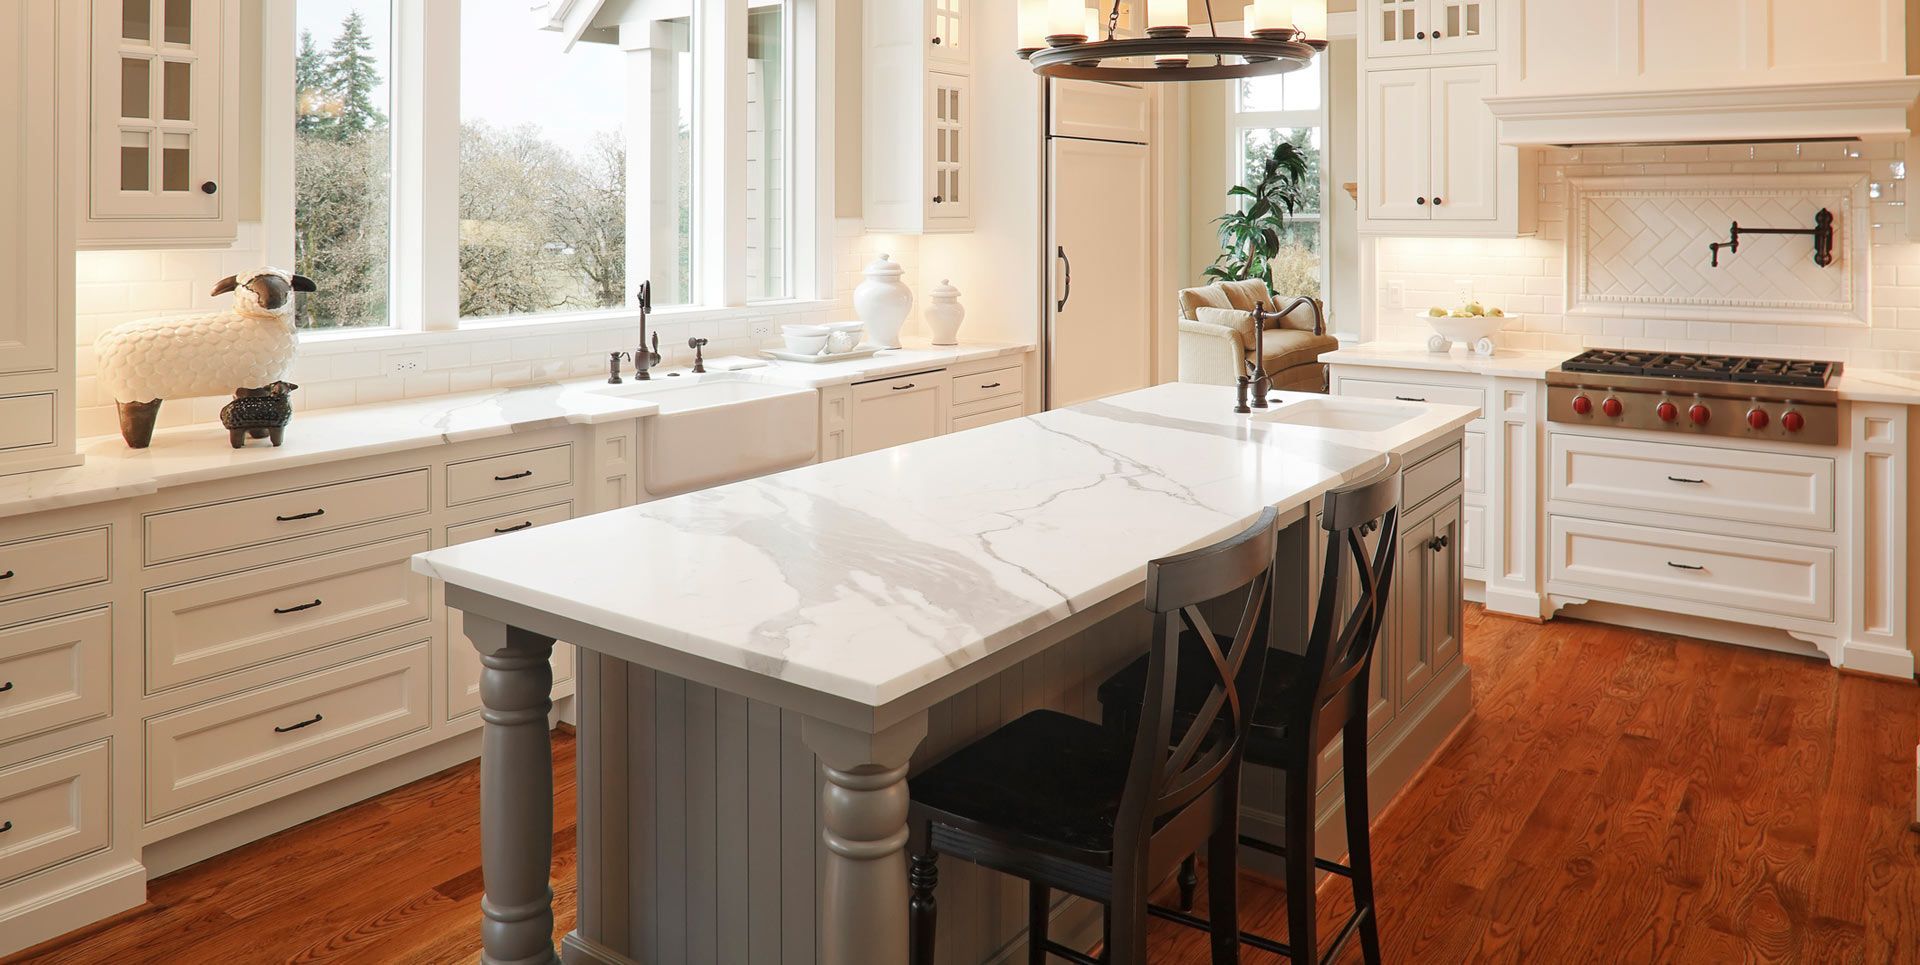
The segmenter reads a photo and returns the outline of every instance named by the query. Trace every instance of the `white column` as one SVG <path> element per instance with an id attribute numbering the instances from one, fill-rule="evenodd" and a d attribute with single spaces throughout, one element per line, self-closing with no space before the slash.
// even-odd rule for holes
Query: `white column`
<path id="1" fill-rule="evenodd" d="M 699 76 L 695 125 L 695 301 L 708 306 L 732 306 L 745 304 L 744 273 L 739 270 L 746 257 L 746 201 L 743 187 L 746 177 L 746 94 L 747 10 L 746 3 L 710 3 L 702 6 L 694 25 L 696 71 Z"/>
<path id="2" fill-rule="evenodd" d="M 417 0 L 395 5 L 394 109 L 391 129 L 395 145 L 395 166 L 392 177 L 394 275 L 392 316 L 399 326 L 451 331 L 459 325 L 459 267 L 458 258 L 460 126 L 460 0 Z"/>

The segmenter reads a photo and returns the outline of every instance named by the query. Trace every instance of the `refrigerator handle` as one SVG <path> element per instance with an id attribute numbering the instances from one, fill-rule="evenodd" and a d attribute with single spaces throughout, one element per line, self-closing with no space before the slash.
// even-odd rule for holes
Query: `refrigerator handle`
<path id="1" fill-rule="evenodd" d="M 1062 263 L 1065 269 L 1064 282 L 1064 289 L 1061 296 L 1056 303 L 1056 312 L 1063 312 L 1071 296 L 1071 263 L 1062 245 L 1056 247 L 1056 256 Z"/>

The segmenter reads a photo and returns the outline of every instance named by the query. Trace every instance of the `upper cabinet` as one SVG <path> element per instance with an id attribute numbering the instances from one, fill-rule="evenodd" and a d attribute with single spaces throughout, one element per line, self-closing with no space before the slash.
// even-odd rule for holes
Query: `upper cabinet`
<path id="1" fill-rule="evenodd" d="M 1374 58 L 1400 57 L 1409 55 L 1482 53 L 1494 50 L 1496 45 L 1496 18 L 1495 0 L 1360 0 L 1361 24 L 1365 34 L 1367 56 Z"/>
<path id="2" fill-rule="evenodd" d="M 1500 91 L 1504 95 L 1596 94 L 1890 80 L 1907 74 L 1905 0 L 1614 0 L 1506 0 L 1509 18 L 1503 26 L 1518 42 L 1501 45 L 1507 66 Z"/>
<path id="3" fill-rule="evenodd" d="M 974 109 L 969 68 L 974 32 L 970 15 L 977 0 L 898 0 L 864 5 L 863 135 L 864 139 L 863 214 L 868 230 L 907 233 L 959 232 L 972 230 Z"/>
<path id="4" fill-rule="evenodd" d="M 0 475 L 75 464 L 73 432 L 74 261 L 72 223 L 75 174 L 68 150 L 79 140 L 69 126 L 77 105 L 81 62 L 80 17 L 66 7 L 66 0 L 10 0 L 0 4 Z"/>
<path id="5" fill-rule="evenodd" d="M 238 160 L 238 72 L 232 65 L 238 50 L 238 3 L 234 0 L 91 0 L 89 183 L 79 239 L 88 247 L 219 245 L 231 243 L 236 234 L 237 206 L 232 188 Z"/>

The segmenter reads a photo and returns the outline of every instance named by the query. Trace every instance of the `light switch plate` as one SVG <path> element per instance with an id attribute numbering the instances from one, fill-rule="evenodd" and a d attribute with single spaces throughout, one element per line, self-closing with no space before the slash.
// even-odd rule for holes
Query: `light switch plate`
<path id="1" fill-rule="evenodd" d="M 1387 287 L 1387 304 L 1389 308 L 1404 308 L 1406 304 L 1405 299 L 1405 287 L 1403 282 L 1390 282 Z"/>

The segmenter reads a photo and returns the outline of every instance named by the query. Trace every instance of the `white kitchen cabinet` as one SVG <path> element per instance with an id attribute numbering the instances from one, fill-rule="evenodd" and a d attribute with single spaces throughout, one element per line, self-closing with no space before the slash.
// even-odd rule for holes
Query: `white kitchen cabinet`
<path id="1" fill-rule="evenodd" d="M 1484 101 L 1495 92 L 1497 68 L 1489 65 L 1470 66 L 1374 70 L 1364 73 L 1363 124 L 1366 173 L 1362 186 L 1365 218 L 1360 229 L 1369 233 L 1511 236 L 1532 232 L 1531 166 L 1521 164 L 1517 148 L 1500 145 L 1497 123 Z"/>
<path id="2" fill-rule="evenodd" d="M 1877 81 L 1901 78 L 1906 74 L 1906 5 L 1892 0 L 1824 0 L 1820 2 L 1733 2 L 1729 0 L 1596 0 L 1574 3 L 1563 0 L 1508 0 L 1503 27 L 1510 41 L 1502 44 L 1502 60 L 1510 69 L 1504 74 L 1501 95 L 1616 94 L 1803 84 Z M 1615 111 L 1632 106 L 1613 104 Z"/>
<path id="3" fill-rule="evenodd" d="M 1495 49 L 1497 10 L 1494 0 L 1362 0 L 1362 21 L 1366 36 L 1366 52 L 1369 57 L 1380 58 L 1416 55 L 1489 52 Z"/>
<path id="4" fill-rule="evenodd" d="M 0 6 L 0 475 L 75 463 L 73 454 L 73 263 L 71 218 L 72 174 L 61 154 L 68 130 L 61 99 L 72 89 L 79 56 L 66 42 L 76 26 L 57 0 L 18 0 Z"/>
<path id="5" fill-rule="evenodd" d="M 850 454 L 861 454 L 938 436 L 946 432 L 951 401 L 951 379 L 943 369 L 858 384 L 852 386 L 852 410 L 850 424 Z"/>
<path id="6" fill-rule="evenodd" d="M 233 191 L 238 155 L 238 6 L 233 0 L 92 0 L 88 188 L 79 241 L 89 247 L 225 245 L 236 237 L 237 202 Z"/>
<path id="7" fill-rule="evenodd" d="M 864 6 L 865 44 L 863 98 L 864 145 L 863 214 L 868 230 L 901 233 L 964 232 L 972 229 L 971 202 L 975 187 L 971 162 L 974 107 L 967 65 L 971 47 L 970 0 L 925 0 L 921 2 L 871 3 Z"/>
<path id="8" fill-rule="evenodd" d="M 1047 405 L 1053 409 L 1152 385 L 1156 331 L 1152 289 L 1154 240 L 1152 233 L 1153 154 L 1149 145 L 1055 136 L 1049 139 L 1048 182 L 1050 274 Z"/>
<path id="9" fill-rule="evenodd" d="M 976 0 L 925 0 L 927 7 L 927 22 L 929 26 L 929 58 L 934 62 L 950 67 L 965 67 L 971 56 L 971 6 Z"/>

